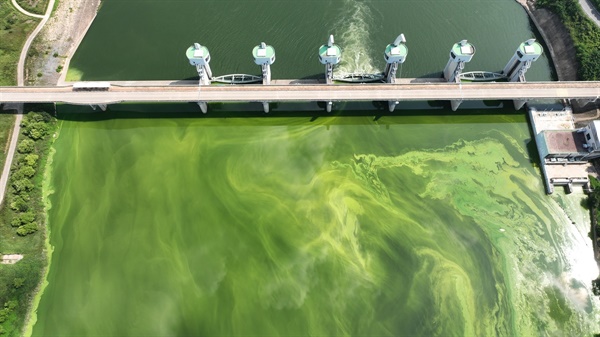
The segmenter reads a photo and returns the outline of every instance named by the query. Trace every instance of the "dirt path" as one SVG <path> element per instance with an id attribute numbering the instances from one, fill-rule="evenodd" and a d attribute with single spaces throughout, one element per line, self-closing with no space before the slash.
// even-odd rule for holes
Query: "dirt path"
<path id="1" fill-rule="evenodd" d="M 2 174 L 0 177 L 0 205 L 4 200 L 5 194 L 9 176 L 10 170 L 16 147 L 20 130 L 20 124 L 22 120 L 22 105 L 20 105 L 20 110 L 17 114 L 15 119 L 15 123 L 12 131 L 11 136 L 9 148 L 6 154 L 6 159 L 5 164 L 3 168 Z"/>

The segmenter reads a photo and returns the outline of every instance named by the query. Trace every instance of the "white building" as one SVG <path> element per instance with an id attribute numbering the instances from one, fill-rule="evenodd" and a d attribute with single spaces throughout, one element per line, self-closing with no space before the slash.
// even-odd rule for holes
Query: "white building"
<path id="1" fill-rule="evenodd" d="M 586 146 L 585 146 L 590 154 L 589 159 L 600 157 L 600 140 L 599 136 L 600 126 L 600 121 L 594 120 L 587 125 L 589 126 L 584 127 L 582 130 L 585 138 Z"/>

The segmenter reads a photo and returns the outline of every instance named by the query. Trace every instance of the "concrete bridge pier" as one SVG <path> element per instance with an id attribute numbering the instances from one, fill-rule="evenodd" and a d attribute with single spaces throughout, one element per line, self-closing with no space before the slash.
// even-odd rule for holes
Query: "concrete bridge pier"
<path id="1" fill-rule="evenodd" d="M 399 101 L 388 101 L 388 104 L 389 112 L 394 112 L 396 105 L 399 104 Z"/>
<path id="2" fill-rule="evenodd" d="M 384 53 L 384 57 L 386 61 L 386 67 L 384 72 L 385 78 L 386 83 L 396 83 L 396 74 L 398 69 L 398 65 L 404 63 L 406 59 L 407 54 L 406 41 L 404 34 L 400 34 L 392 44 L 387 45 Z"/>
<path id="3" fill-rule="evenodd" d="M 326 110 L 329 114 L 332 110 L 332 106 L 333 102 L 331 101 L 329 101 L 328 103 L 327 101 Z"/>
<path id="4" fill-rule="evenodd" d="M 329 64 L 328 63 L 325 67 L 326 84 L 332 84 L 333 82 L 333 65 Z"/>
<path id="5" fill-rule="evenodd" d="M 513 100 L 514 105 L 515 109 L 515 110 L 519 110 L 529 101 L 525 99 L 523 100 Z"/>
<path id="6" fill-rule="evenodd" d="M 262 102 L 264 112 L 267 113 L 269 113 L 270 105 L 269 107 L 269 102 Z"/>
<path id="7" fill-rule="evenodd" d="M 100 108 L 102 111 L 106 111 L 107 109 L 107 104 L 101 104 L 93 105 L 95 104 L 90 104 L 90 105 L 95 112 L 96 108 Z"/>
<path id="8" fill-rule="evenodd" d="M 600 96 L 598 96 L 594 98 L 584 99 L 577 99 L 575 100 L 579 105 L 584 106 L 588 104 L 597 102 L 600 98 Z M 0 107 L 1 105 L 3 103 L 0 103 Z"/>
<path id="9" fill-rule="evenodd" d="M 319 49 L 319 60 L 325 67 L 325 78 L 327 84 L 333 84 L 333 72 L 334 66 L 340 63 L 342 54 L 341 50 L 338 46 L 334 44 L 334 39 L 333 35 L 330 35 L 327 44 L 322 45 Z"/>
<path id="10" fill-rule="evenodd" d="M 451 105 L 452 111 L 456 111 L 459 107 L 460 105 L 463 101 L 462 99 L 460 100 L 451 100 Z"/>
<path id="11" fill-rule="evenodd" d="M 206 114 L 208 110 L 207 103 L 208 102 L 198 101 L 197 103 L 200 108 L 202 112 L 202 113 Z"/>

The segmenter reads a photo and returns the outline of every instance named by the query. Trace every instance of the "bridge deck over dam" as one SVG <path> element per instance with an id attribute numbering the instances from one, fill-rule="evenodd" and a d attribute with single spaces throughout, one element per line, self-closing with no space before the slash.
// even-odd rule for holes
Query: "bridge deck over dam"
<path id="1" fill-rule="evenodd" d="M 510 82 L 474 83 L 412 83 L 405 81 L 395 84 L 337 84 L 333 85 L 300 83 L 296 84 L 199 86 L 175 81 L 158 82 L 150 81 L 134 81 L 130 82 L 114 82 L 108 91 L 74 91 L 72 85 L 48 87 L 0 87 L 0 103 L 36 103 L 59 102 L 71 104 L 108 104 L 126 102 L 271 102 L 334 101 L 417 101 L 440 100 L 508 100 L 550 99 L 582 99 L 595 100 L 600 97 L 600 82 L 537 82 L 515 83 Z"/>

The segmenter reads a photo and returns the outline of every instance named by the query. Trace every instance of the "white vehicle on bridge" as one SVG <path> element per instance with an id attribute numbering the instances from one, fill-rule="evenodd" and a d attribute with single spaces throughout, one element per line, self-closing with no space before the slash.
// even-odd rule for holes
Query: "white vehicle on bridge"
<path id="1" fill-rule="evenodd" d="M 109 82 L 75 82 L 73 85 L 73 91 L 107 91 L 110 89 L 111 85 Z"/>

